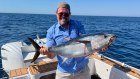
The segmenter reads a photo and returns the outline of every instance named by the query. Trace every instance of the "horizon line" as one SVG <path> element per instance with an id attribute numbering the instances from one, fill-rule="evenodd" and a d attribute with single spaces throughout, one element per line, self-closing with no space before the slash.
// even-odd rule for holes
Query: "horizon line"
<path id="1" fill-rule="evenodd" d="M 75 14 L 71 16 L 97 16 L 110 17 L 136 17 L 140 18 L 140 16 L 125 16 L 121 15 L 123 16 L 119 15 L 81 15 Z M 41 15 L 54 15 L 56 14 L 52 14 L 40 13 L 24 13 L 16 12 L 18 13 L 12 12 L 0 12 L 0 14 L 33 14 L 38 15 L 36 14 Z"/>

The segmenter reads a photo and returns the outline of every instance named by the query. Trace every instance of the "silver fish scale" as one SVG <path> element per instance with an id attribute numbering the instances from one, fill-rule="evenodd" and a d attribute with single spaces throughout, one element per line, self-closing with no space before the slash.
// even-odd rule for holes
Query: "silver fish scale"
<path id="1" fill-rule="evenodd" d="M 85 45 L 84 43 L 74 43 L 76 44 L 72 44 L 62 47 L 64 48 L 60 47 L 61 48 L 58 47 L 52 50 L 52 53 L 53 51 L 56 55 L 57 54 L 68 57 L 78 57 L 85 54 L 84 53 L 85 50 L 84 50 L 86 46 Z"/>
<path id="2" fill-rule="evenodd" d="M 61 55 L 67 57 L 79 57 L 88 55 L 94 52 L 98 52 L 99 51 L 103 48 L 110 44 L 111 44 L 110 41 L 111 38 L 115 36 L 116 35 L 110 34 L 105 34 L 101 35 L 95 35 L 91 36 L 93 35 L 85 36 L 81 37 L 67 42 L 64 44 L 52 47 L 49 49 L 50 51 L 56 53 L 54 54 Z M 85 41 L 89 41 L 90 42 L 85 42 Z M 78 41 L 80 42 L 77 42 Z"/>

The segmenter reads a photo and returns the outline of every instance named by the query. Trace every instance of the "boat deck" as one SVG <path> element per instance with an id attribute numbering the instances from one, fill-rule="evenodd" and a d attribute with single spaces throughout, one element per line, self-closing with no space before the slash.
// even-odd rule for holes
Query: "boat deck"
<path id="1" fill-rule="evenodd" d="M 28 74 L 28 73 L 27 69 L 29 68 L 18 68 L 20 69 L 11 70 L 10 73 L 10 78 L 13 77 L 15 77 L 23 75 Z"/>
<path id="2" fill-rule="evenodd" d="M 21 68 L 13 70 L 10 71 L 10 76 L 8 77 L 13 78 L 19 76 L 30 75 L 28 74 L 33 75 L 42 74 L 42 73 L 46 74 L 46 72 L 54 71 L 52 72 L 47 75 L 41 76 L 40 79 L 44 79 L 42 78 L 49 79 L 55 79 L 55 71 L 57 67 L 57 61 L 53 60 L 49 60 L 51 61 L 42 61 L 36 64 L 30 65 L 29 67 Z M 116 62 L 112 60 L 105 58 L 100 57 L 96 54 L 91 55 L 89 58 L 93 58 L 103 62 L 112 66 L 113 67 L 114 67 L 131 75 L 134 76 L 139 79 L 140 77 L 140 71 L 134 68 L 128 67 L 130 66 L 126 67 L 122 66 L 122 64 L 118 62 Z M 100 78 L 96 75 L 92 75 L 91 78 L 94 79 L 102 79 Z"/>
<path id="3" fill-rule="evenodd" d="M 49 61 L 46 61 L 48 62 L 44 61 L 37 63 L 39 64 L 30 65 L 29 67 L 25 68 L 21 68 L 13 70 L 10 71 L 10 78 L 16 77 L 19 76 L 28 75 L 29 74 L 34 75 L 46 72 L 54 70 L 56 70 L 57 66 L 57 61 L 53 60 Z M 29 72 L 28 73 L 28 71 L 29 71 Z"/>
<path id="4" fill-rule="evenodd" d="M 32 75 L 40 74 L 43 73 L 48 72 L 54 70 L 56 70 L 57 66 L 57 61 L 53 60 L 49 61 L 45 62 L 47 61 L 42 61 L 37 64 L 32 65 L 28 67 L 22 68 L 17 69 L 13 70 L 10 71 L 10 76 L 8 77 L 12 78 L 15 78 L 20 77 L 31 74 Z M 40 79 L 55 79 L 55 73 L 54 73 L 40 77 Z M 100 78 L 96 75 L 92 75 L 91 78 L 94 79 L 102 79 Z"/>

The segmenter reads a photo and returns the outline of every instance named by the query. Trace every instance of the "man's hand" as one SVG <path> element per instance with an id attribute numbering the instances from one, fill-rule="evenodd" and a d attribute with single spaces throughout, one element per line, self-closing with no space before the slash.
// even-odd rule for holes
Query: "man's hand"
<path id="1" fill-rule="evenodd" d="M 39 50 L 41 54 L 46 55 L 49 53 L 48 50 L 48 48 L 46 47 L 41 46 L 40 50 Z"/>
<path id="2" fill-rule="evenodd" d="M 40 50 L 39 50 L 41 54 L 46 55 L 50 58 L 54 58 L 55 56 L 55 54 L 51 52 L 49 52 L 47 47 L 45 47 L 41 46 Z"/>

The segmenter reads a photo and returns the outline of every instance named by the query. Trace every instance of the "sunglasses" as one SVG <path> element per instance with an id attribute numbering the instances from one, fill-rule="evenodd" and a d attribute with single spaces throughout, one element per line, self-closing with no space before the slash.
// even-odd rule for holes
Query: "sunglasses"
<path id="1" fill-rule="evenodd" d="M 57 14 L 61 17 L 63 16 L 68 17 L 69 15 L 69 13 L 61 12 Z"/>

